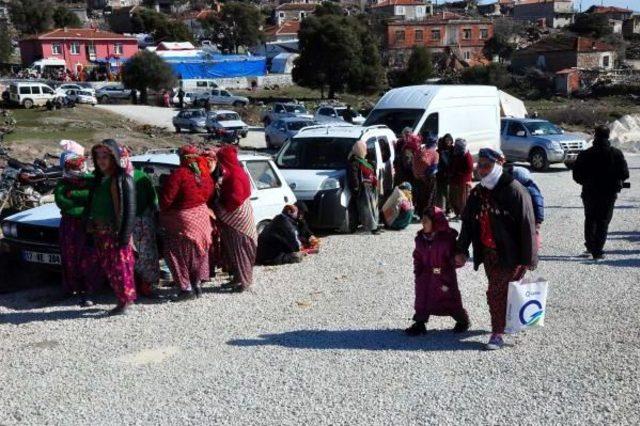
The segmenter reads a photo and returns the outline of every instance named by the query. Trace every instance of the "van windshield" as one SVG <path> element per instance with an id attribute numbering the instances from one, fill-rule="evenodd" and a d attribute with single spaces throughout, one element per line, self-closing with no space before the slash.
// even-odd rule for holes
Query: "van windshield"
<path id="1" fill-rule="evenodd" d="M 351 150 L 357 139 L 353 138 L 341 138 L 319 137 L 317 138 L 294 138 L 283 150 L 278 156 L 277 160 L 277 164 L 280 168 L 287 169 L 341 169 L 347 166 L 347 158 Z"/>
<path id="2" fill-rule="evenodd" d="M 385 125 L 391 129 L 397 136 L 401 135 L 403 129 L 409 127 L 414 130 L 425 112 L 423 109 L 374 109 L 367 118 L 363 126 L 380 125 Z"/>

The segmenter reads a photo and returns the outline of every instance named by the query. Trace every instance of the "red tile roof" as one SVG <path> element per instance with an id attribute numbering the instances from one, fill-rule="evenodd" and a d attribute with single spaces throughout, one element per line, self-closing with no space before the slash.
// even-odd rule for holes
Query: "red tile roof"
<path id="1" fill-rule="evenodd" d="M 514 7 L 515 6 L 539 3 L 566 2 L 570 2 L 573 0 L 516 0 Z"/>
<path id="2" fill-rule="evenodd" d="M 289 21 L 284 21 L 282 25 L 278 26 L 272 26 L 265 28 L 264 32 L 266 36 L 287 35 L 297 34 L 300 29 L 300 21 L 288 20 Z"/>
<path id="3" fill-rule="evenodd" d="M 315 9 L 317 5 L 316 4 L 300 3 L 288 3 L 280 5 L 275 9 L 278 11 L 299 11 L 297 10 L 304 11 L 315 11 Z"/>
<path id="4" fill-rule="evenodd" d="M 592 6 L 588 11 L 589 13 L 602 14 L 620 14 L 620 13 L 624 14 L 633 13 L 633 11 L 629 9 L 619 7 L 611 6 Z"/>
<path id="5" fill-rule="evenodd" d="M 417 0 L 386 0 L 371 6 L 372 9 L 393 6 L 422 6 L 426 4 L 421 1 Z"/>
<path id="6" fill-rule="evenodd" d="M 80 39 L 84 40 L 89 39 L 126 40 L 136 40 L 136 38 L 112 32 L 95 29 L 85 28 L 59 28 L 42 34 L 33 36 L 28 39 L 44 40 L 51 39 Z"/>
<path id="7" fill-rule="evenodd" d="M 552 37 L 550 38 L 544 39 L 522 50 L 523 53 L 532 52 L 564 52 L 569 51 L 581 53 L 592 52 L 596 51 L 599 52 L 616 51 L 615 47 L 595 39 L 583 37 Z"/>

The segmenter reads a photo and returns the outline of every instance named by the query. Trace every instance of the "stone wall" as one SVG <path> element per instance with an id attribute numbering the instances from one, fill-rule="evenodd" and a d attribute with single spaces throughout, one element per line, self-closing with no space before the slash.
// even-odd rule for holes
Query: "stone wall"
<path id="1" fill-rule="evenodd" d="M 601 68 L 608 69 L 613 69 L 615 61 L 615 52 L 588 52 L 586 53 L 579 53 L 577 60 L 577 67 L 587 69 L 597 69 Z M 608 64 L 605 67 L 604 59 L 607 55 L 609 57 Z"/>

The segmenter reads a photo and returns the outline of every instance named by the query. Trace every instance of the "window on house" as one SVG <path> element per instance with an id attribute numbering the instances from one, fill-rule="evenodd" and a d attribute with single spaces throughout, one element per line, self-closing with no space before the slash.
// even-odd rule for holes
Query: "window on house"
<path id="1" fill-rule="evenodd" d="M 416 30 L 415 33 L 415 40 L 416 42 L 421 41 L 419 42 L 423 41 L 424 37 L 423 32 L 422 30 Z"/>
<path id="2" fill-rule="evenodd" d="M 484 28 L 482 29 L 480 29 L 480 39 L 488 39 L 488 35 L 489 35 L 488 29 Z"/>
<path id="3" fill-rule="evenodd" d="M 62 53 L 62 47 L 60 43 L 56 43 L 52 44 L 52 54 L 55 55 L 61 55 Z"/>
<path id="4" fill-rule="evenodd" d="M 405 31 L 401 30 L 399 30 L 395 32 L 395 38 L 397 42 L 404 42 L 405 38 Z"/>
<path id="5" fill-rule="evenodd" d="M 431 36 L 432 40 L 440 40 L 441 38 L 441 33 L 439 29 L 436 29 L 431 31 Z"/>
<path id="6" fill-rule="evenodd" d="M 73 55 L 79 55 L 80 53 L 80 46 L 79 42 L 71 42 L 70 45 L 70 53 Z"/>
<path id="7" fill-rule="evenodd" d="M 285 18 L 285 14 L 284 12 L 280 12 L 279 15 L 279 17 L 283 19 Z"/>
<path id="8" fill-rule="evenodd" d="M 120 55 L 124 54 L 123 53 L 123 47 L 122 43 L 116 43 L 114 46 L 114 50 L 115 54 Z"/>
<path id="9" fill-rule="evenodd" d="M 306 13 L 304 12 L 300 12 L 300 18 L 301 20 L 305 18 L 306 17 Z"/>
<path id="10" fill-rule="evenodd" d="M 404 16 L 405 14 L 405 10 L 404 6 L 397 6 L 395 15 L 398 16 Z"/>
<path id="11" fill-rule="evenodd" d="M 87 45 L 87 53 L 90 58 L 95 58 L 96 56 L 96 49 L 94 44 L 92 43 L 88 44 Z"/>
<path id="12" fill-rule="evenodd" d="M 419 6 L 417 7 L 416 8 L 416 16 L 424 16 L 425 14 L 425 7 Z"/>
<path id="13" fill-rule="evenodd" d="M 471 55 L 469 51 L 465 51 L 463 54 L 464 60 L 469 60 L 471 57 Z"/>
<path id="14" fill-rule="evenodd" d="M 608 55 L 604 55 L 602 59 L 602 64 L 603 68 L 608 68 L 610 65 L 610 56 Z"/>
<path id="15" fill-rule="evenodd" d="M 463 29 L 463 39 L 466 40 L 470 40 L 472 36 L 472 30 L 470 29 Z"/>

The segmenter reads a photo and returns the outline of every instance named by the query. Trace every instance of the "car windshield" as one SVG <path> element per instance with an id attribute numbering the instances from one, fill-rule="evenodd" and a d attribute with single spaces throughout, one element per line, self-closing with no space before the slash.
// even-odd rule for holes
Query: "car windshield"
<path id="1" fill-rule="evenodd" d="M 304 107 L 297 105 L 286 105 L 285 108 L 287 112 L 292 113 L 296 113 L 303 114 L 307 113 L 307 111 Z"/>
<path id="2" fill-rule="evenodd" d="M 78 91 L 79 95 L 88 96 L 92 96 L 92 94 L 90 92 L 86 91 Z"/>
<path id="3" fill-rule="evenodd" d="M 404 128 L 408 127 L 412 129 L 415 129 L 424 113 L 424 110 L 420 109 L 374 109 L 367 118 L 363 126 L 380 125 L 387 125 L 398 137 Z"/>
<path id="4" fill-rule="evenodd" d="M 290 130 L 297 131 L 303 128 L 304 127 L 310 126 L 314 124 L 312 121 L 293 121 L 287 123 L 287 128 Z"/>
<path id="5" fill-rule="evenodd" d="M 240 120 L 239 114 L 235 113 L 221 113 L 216 115 L 216 120 L 221 121 L 225 121 Z"/>
<path id="6" fill-rule="evenodd" d="M 353 138 L 341 138 L 319 137 L 317 138 L 297 138 L 292 139 L 278 156 L 277 165 L 282 168 L 287 169 L 340 169 L 346 167 L 348 155 L 357 139 Z"/>
<path id="7" fill-rule="evenodd" d="M 542 121 L 540 122 L 532 122 L 524 123 L 525 126 L 530 133 L 535 136 L 542 135 L 557 135 L 562 133 L 561 129 L 549 122 Z"/>

